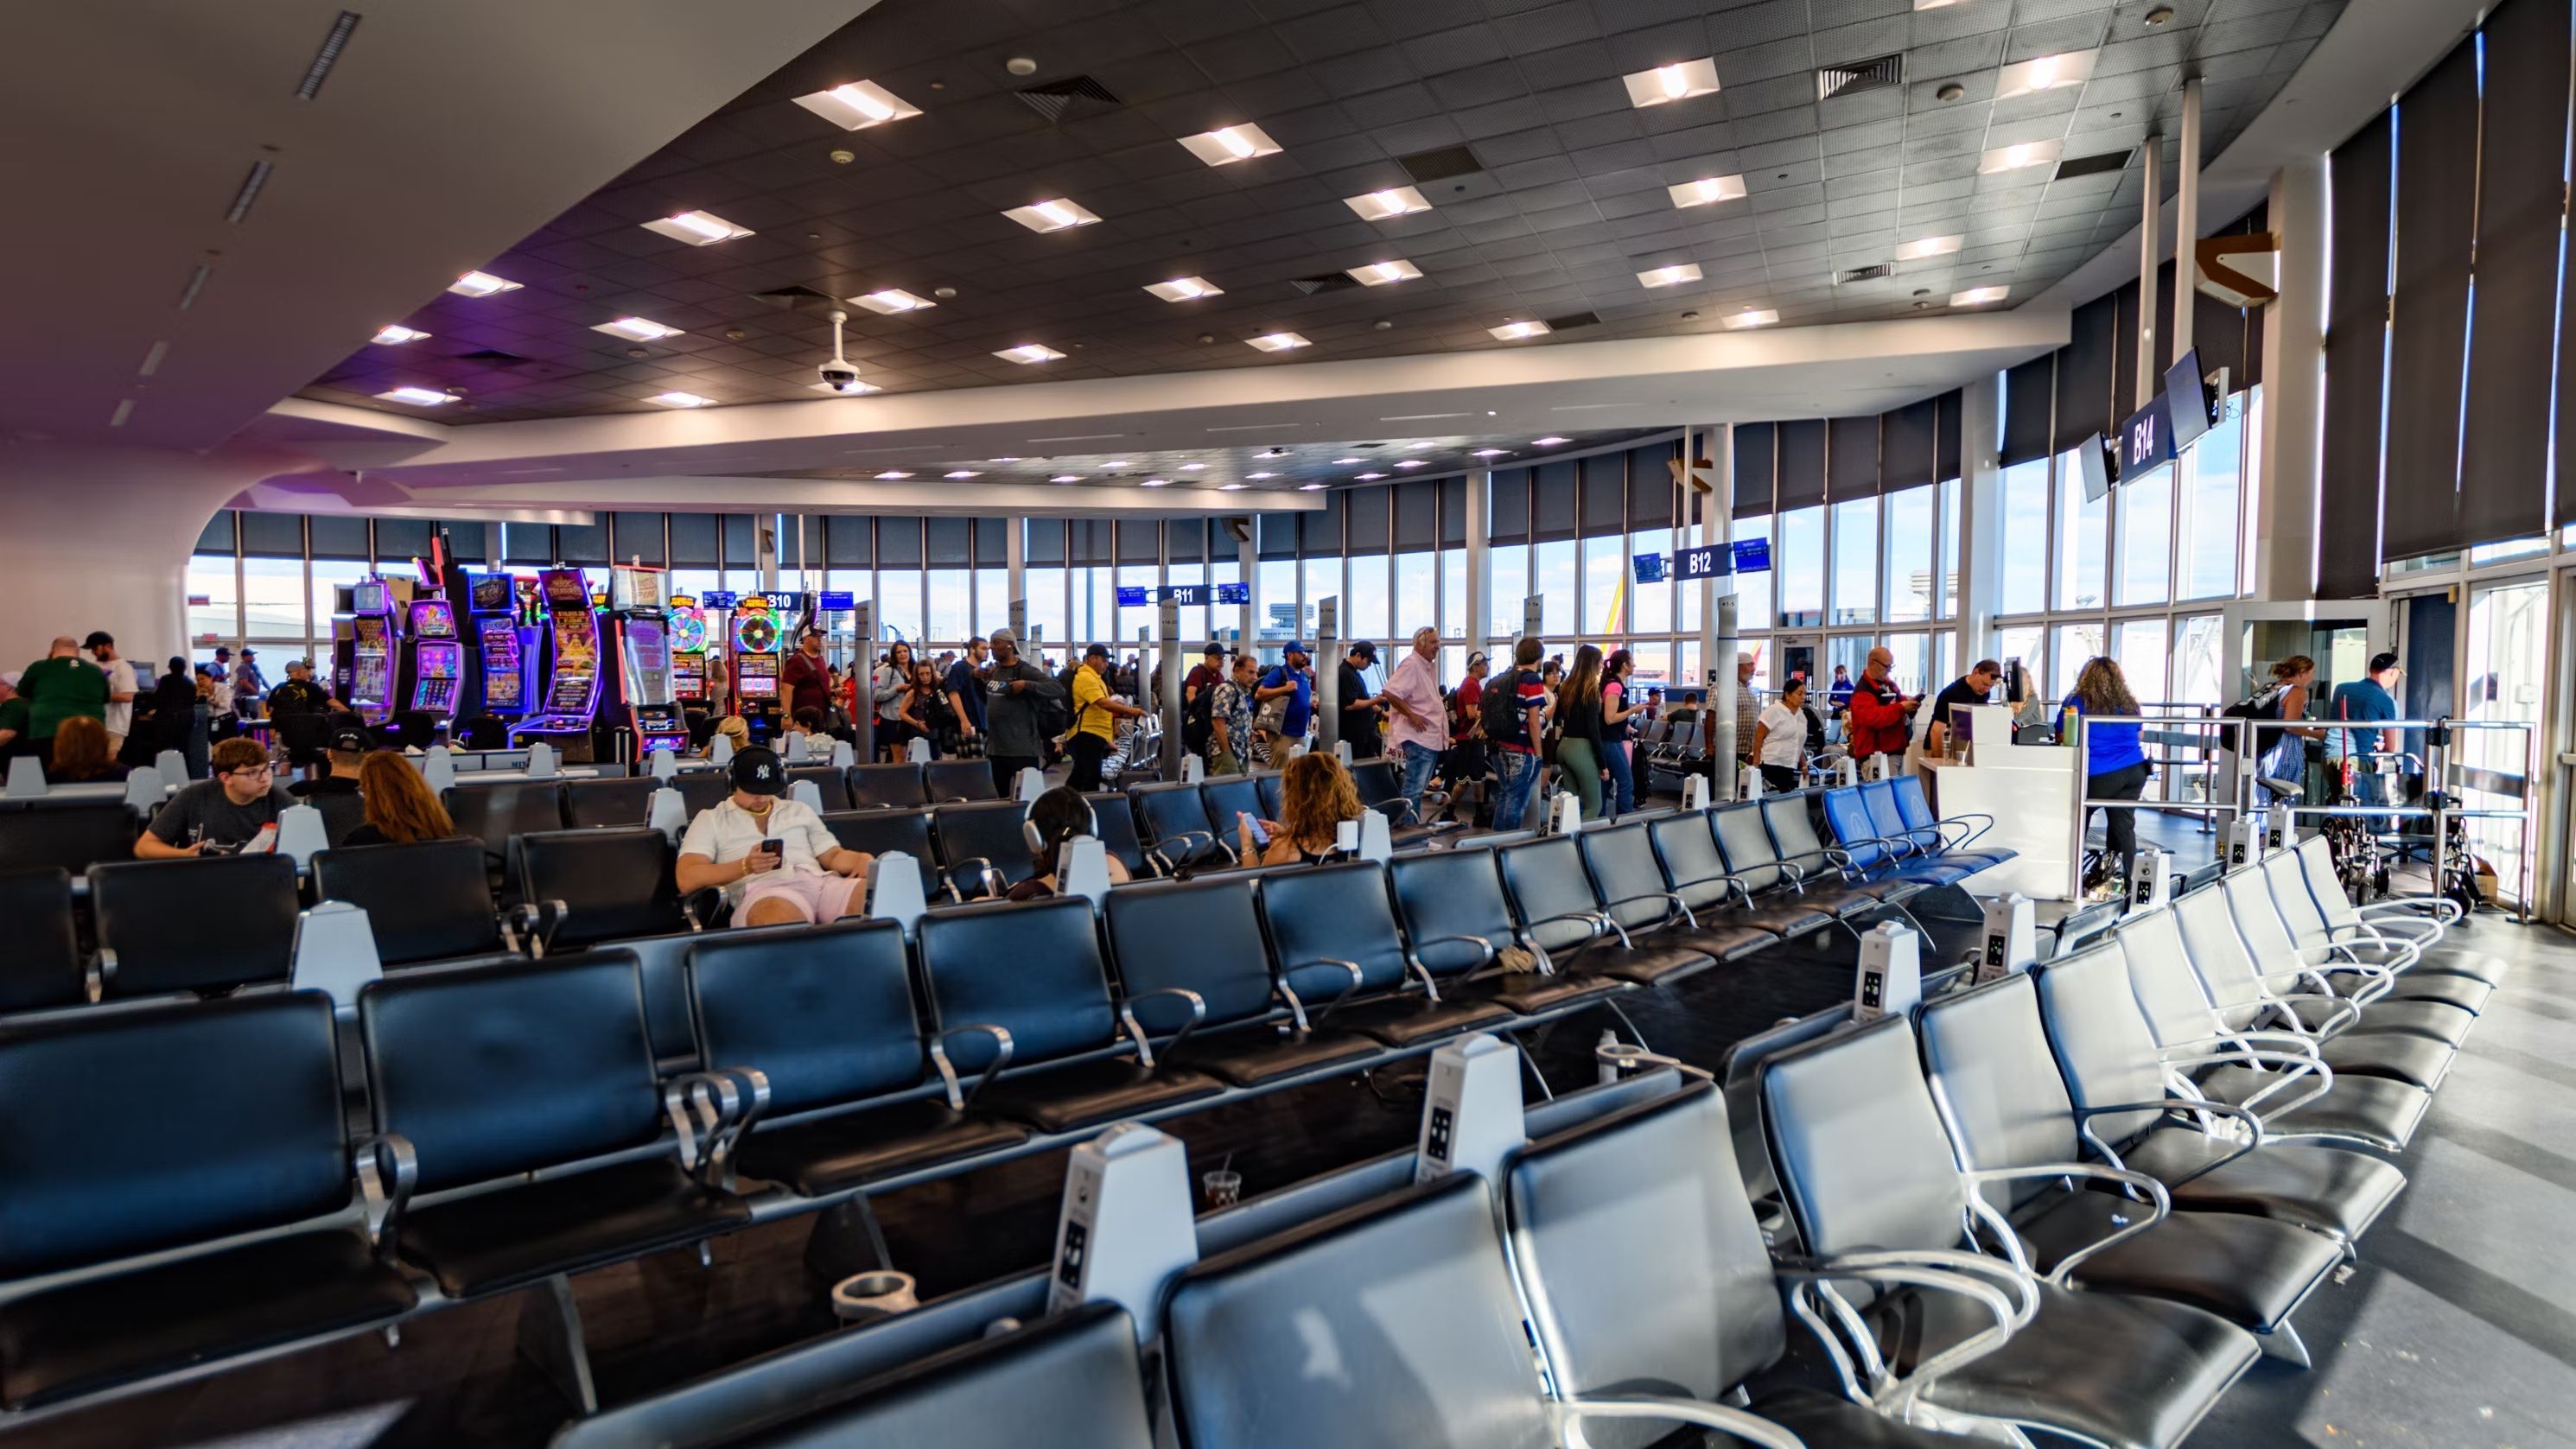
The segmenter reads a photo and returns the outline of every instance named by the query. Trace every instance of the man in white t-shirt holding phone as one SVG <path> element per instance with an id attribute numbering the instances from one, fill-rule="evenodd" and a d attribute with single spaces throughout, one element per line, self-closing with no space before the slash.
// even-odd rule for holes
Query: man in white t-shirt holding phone
<path id="1" fill-rule="evenodd" d="M 675 880 L 684 895 L 711 887 L 722 889 L 736 925 L 756 926 L 822 922 L 865 914 L 864 882 L 874 855 L 841 847 L 816 813 L 802 803 L 785 797 L 786 769 L 776 752 L 757 746 L 738 751 L 730 766 L 733 794 L 693 819 L 682 839 Z"/>

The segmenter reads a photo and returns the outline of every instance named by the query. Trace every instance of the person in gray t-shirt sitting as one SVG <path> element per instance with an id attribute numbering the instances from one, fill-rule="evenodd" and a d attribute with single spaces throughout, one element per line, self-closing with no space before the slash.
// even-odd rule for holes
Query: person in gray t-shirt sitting
<path id="1" fill-rule="evenodd" d="M 258 837 L 261 830 L 276 823 L 281 812 L 296 801 L 276 783 L 265 747 L 252 739 L 236 737 L 214 745 L 209 762 L 214 778 L 189 784 L 159 810 L 134 848 L 139 859 L 172 859 L 235 853 Z"/>

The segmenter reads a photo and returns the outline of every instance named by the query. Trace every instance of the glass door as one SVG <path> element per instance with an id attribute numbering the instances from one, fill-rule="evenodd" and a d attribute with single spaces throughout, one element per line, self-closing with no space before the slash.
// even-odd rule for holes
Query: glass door
<path id="1" fill-rule="evenodd" d="M 2520 811 L 2527 800 L 2539 744 L 2536 730 L 2482 727 L 2506 723 L 2539 724 L 2545 695 L 2549 588 L 2545 579 L 2531 578 L 2474 588 L 2469 597 L 2467 645 L 2458 720 L 2473 726 L 2453 731 L 2452 774 L 2464 807 L 2473 811 Z M 2520 906 L 2528 893 L 2527 823 L 2514 818 L 2472 818 L 2467 825 L 2472 851 L 2495 868 L 2500 903 Z"/>

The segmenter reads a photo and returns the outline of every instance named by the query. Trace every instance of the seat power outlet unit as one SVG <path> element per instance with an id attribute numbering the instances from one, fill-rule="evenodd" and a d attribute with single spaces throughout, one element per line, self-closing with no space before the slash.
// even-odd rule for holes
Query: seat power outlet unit
<path id="1" fill-rule="evenodd" d="M 2036 961 L 2034 906 L 2029 897 L 2015 892 L 1984 901 L 1982 943 L 1973 978 L 1978 985 L 2028 970 Z"/>
<path id="2" fill-rule="evenodd" d="M 1461 1170 L 1479 1173 L 1496 1182 L 1506 1158 L 1526 1144 L 1517 1050 L 1493 1035 L 1476 1034 L 1440 1047 L 1431 1059 L 1418 1145 L 1416 1181 L 1427 1181 Z"/>
<path id="3" fill-rule="evenodd" d="M 2261 836 L 2259 822 L 2251 815 L 2240 815 L 2228 824 L 2223 839 L 2223 857 L 2226 869 L 2232 871 L 2251 863 L 2254 859 Z"/>
<path id="4" fill-rule="evenodd" d="M 2296 845 L 2296 819 L 2287 803 L 2281 803 L 2266 811 L 2263 818 L 2262 846 L 2266 853 L 2290 849 Z"/>
<path id="5" fill-rule="evenodd" d="M 2129 891 L 2130 911 L 2136 912 L 2148 911 L 2168 904 L 2171 897 L 2171 857 L 2167 851 L 2151 846 L 2142 846 L 2135 851 L 2132 858 Z"/>
<path id="6" fill-rule="evenodd" d="M 1895 922 L 1883 922 L 1862 935 L 1856 979 L 1853 1013 L 1854 1024 L 1864 1024 L 1888 1015 L 1904 1015 L 1921 1000 L 1920 934 Z"/>
<path id="7" fill-rule="evenodd" d="M 1048 1310 L 1053 1315 L 1090 1301 L 1112 1301 L 1126 1307 L 1139 1325 L 1140 1336 L 1150 1341 L 1165 1286 L 1197 1259 L 1194 1211 L 1185 1146 L 1178 1140 L 1142 1124 L 1124 1123 L 1075 1148 L 1070 1155 L 1060 1213 Z"/>

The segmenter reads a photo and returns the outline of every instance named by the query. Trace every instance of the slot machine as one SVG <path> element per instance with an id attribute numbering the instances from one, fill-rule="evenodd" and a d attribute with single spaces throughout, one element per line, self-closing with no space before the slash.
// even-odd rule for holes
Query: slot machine
<path id="1" fill-rule="evenodd" d="M 527 665 L 534 652 L 519 624 L 516 579 L 504 573 L 473 576 L 469 588 L 469 609 L 480 712 L 512 722 L 524 716 L 529 709 Z"/>
<path id="2" fill-rule="evenodd" d="M 784 713 L 780 677 L 784 654 L 784 629 L 769 597 L 747 594 L 737 603 L 731 626 L 734 712 L 742 715 L 754 738 L 773 738 L 781 731 Z"/>
<path id="3" fill-rule="evenodd" d="M 685 751 L 689 736 L 674 691 L 670 625 L 666 613 L 667 574 L 661 569 L 636 565 L 611 567 L 608 626 L 615 644 L 614 667 L 606 673 L 597 733 L 601 756 L 643 760 L 656 748 L 670 748 L 676 755 Z M 628 736 L 623 752 L 616 736 Z"/>
<path id="4" fill-rule="evenodd" d="M 674 696 L 683 705 L 703 702 L 706 697 L 706 663 L 707 622 L 693 598 L 675 595 L 670 601 L 667 618 L 669 624 Z"/>
<path id="5" fill-rule="evenodd" d="M 588 763 L 592 757 L 592 728 L 598 712 L 602 670 L 600 620 L 582 572 L 577 569 L 545 570 L 539 577 L 540 601 L 545 611 L 544 632 L 547 648 L 543 693 L 534 700 L 534 713 L 508 732 L 512 747 L 521 747 L 534 738 L 545 737 L 565 762 Z"/>
<path id="6" fill-rule="evenodd" d="M 390 587 L 382 578 L 367 578 L 353 586 L 347 667 L 349 684 L 346 703 L 367 722 L 375 725 L 390 719 L 395 707 L 395 658 L 398 636 Z"/>
<path id="7" fill-rule="evenodd" d="M 405 688 L 399 693 L 408 700 L 407 708 L 452 719 L 459 704 L 464 670 L 464 649 L 458 632 L 452 603 L 444 597 L 415 598 L 408 607 L 408 635 L 402 653 Z"/>

